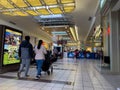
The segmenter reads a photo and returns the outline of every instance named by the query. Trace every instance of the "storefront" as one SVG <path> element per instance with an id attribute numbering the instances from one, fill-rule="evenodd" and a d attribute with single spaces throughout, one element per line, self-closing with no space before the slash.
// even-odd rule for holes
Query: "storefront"
<path id="1" fill-rule="evenodd" d="M 100 7 L 101 20 L 100 24 L 101 22 L 101 29 L 103 29 L 103 53 L 104 51 L 103 56 L 104 54 L 103 59 L 102 65 L 103 64 L 102 66 L 101 64 L 102 69 L 106 69 L 102 67 L 106 67 L 107 65 L 107 70 L 108 70 L 113 73 L 120 73 L 120 56 L 119 58 L 120 54 L 120 29 L 119 31 L 120 27 L 120 12 L 119 8 L 117 11 L 113 10 L 113 9 L 116 5 L 118 2 L 118 0 L 114 0 L 116 1 L 107 1 L 103 4 L 105 5 L 99 5 L 103 7 Z"/>

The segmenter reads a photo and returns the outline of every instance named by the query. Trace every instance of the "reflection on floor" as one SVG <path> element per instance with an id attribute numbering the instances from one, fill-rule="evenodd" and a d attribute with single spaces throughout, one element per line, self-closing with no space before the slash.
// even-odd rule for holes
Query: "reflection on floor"
<path id="1" fill-rule="evenodd" d="M 63 60 L 59 60 L 55 63 L 53 65 L 54 69 L 53 74 L 49 75 L 46 74 L 48 73 L 42 72 L 42 76 L 41 76 L 40 80 L 36 80 L 34 79 L 36 75 L 36 70 L 35 66 L 31 66 L 29 73 L 30 77 L 28 78 L 24 78 L 22 72 L 22 77 L 21 79 L 17 79 L 16 72 L 10 72 L 2 74 L 0 74 L 0 90 L 117 90 L 117 88 L 120 88 L 120 75 L 116 76 L 117 75 L 108 75 L 104 74 L 104 75 L 99 73 L 94 67 L 96 64 L 95 60 L 79 60 L 64 58 Z"/>

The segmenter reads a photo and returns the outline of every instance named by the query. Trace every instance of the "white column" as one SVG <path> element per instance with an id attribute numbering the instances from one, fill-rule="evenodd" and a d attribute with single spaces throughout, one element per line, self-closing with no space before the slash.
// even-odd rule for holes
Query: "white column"
<path id="1" fill-rule="evenodd" d="M 111 28 L 110 37 L 110 53 L 111 67 L 111 71 L 115 73 L 120 73 L 120 56 L 119 58 L 120 52 L 120 47 L 119 42 L 120 44 L 119 40 L 120 42 L 119 38 L 120 34 L 119 36 L 119 18 L 118 20 L 119 17 L 118 12 L 111 12 L 110 14 L 110 18 L 109 18 L 111 23 L 110 24 Z"/>
<path id="2" fill-rule="evenodd" d="M 103 27 L 104 25 L 103 30 L 103 42 L 104 52 L 104 56 L 109 56 L 109 35 L 107 35 L 108 23 L 107 16 L 105 17 L 103 17 L 103 25 L 104 23 Z"/>

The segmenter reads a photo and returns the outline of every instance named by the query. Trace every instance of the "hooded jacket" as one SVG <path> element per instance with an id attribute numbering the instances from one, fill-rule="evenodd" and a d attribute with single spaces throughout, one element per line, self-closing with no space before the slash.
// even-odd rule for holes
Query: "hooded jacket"
<path id="1" fill-rule="evenodd" d="M 29 41 L 23 40 L 25 41 L 22 41 L 19 47 L 19 52 L 18 53 L 20 58 L 23 59 L 29 59 L 33 58 L 33 49 L 32 45 Z"/>

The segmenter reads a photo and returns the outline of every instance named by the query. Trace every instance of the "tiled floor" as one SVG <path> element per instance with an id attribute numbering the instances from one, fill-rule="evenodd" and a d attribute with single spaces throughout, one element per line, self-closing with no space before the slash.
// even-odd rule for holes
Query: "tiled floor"
<path id="1" fill-rule="evenodd" d="M 29 72 L 30 76 L 29 78 L 24 78 L 23 76 L 23 72 L 22 75 L 23 78 L 19 79 L 17 79 L 16 74 L 16 72 L 9 72 L 4 74 L 0 74 L 0 90 L 117 90 L 117 87 L 120 87 L 120 75 L 108 75 L 99 73 L 95 68 L 96 62 L 93 60 L 79 60 L 64 58 L 63 60 L 59 60 L 55 63 L 53 65 L 54 69 L 53 74 L 49 75 L 48 75 L 44 72 L 42 72 L 42 75 L 40 80 L 34 80 L 36 72 L 35 66 L 33 66 L 31 67 Z"/>

